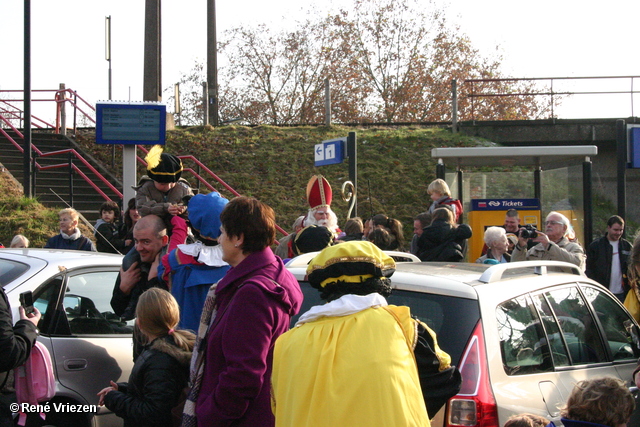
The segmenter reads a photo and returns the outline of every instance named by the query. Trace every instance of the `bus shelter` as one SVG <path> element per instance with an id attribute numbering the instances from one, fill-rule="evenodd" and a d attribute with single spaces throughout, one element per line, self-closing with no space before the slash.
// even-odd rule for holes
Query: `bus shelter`
<path id="1" fill-rule="evenodd" d="M 473 234 L 469 244 L 468 261 L 473 262 L 480 254 L 483 243 L 484 230 L 490 226 L 503 226 L 505 212 L 512 207 L 521 212 L 521 225 L 530 224 L 542 229 L 542 221 L 550 211 L 562 212 L 571 222 L 577 239 L 586 248 L 592 239 L 592 157 L 597 155 L 597 146 L 580 146 L 514 147 L 481 147 L 435 148 L 431 151 L 432 158 L 437 159 L 436 175 L 448 183 L 454 197 L 461 200 L 465 213 L 464 221 L 472 226 Z"/>

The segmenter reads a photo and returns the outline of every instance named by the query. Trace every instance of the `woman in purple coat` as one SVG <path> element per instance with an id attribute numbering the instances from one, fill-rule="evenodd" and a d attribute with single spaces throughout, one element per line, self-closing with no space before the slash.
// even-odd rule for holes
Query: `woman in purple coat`
<path id="1" fill-rule="evenodd" d="M 276 338 L 289 329 L 290 317 L 299 311 L 303 296 L 296 279 L 284 266 L 280 258 L 275 256 L 270 247 L 276 241 L 275 216 L 273 209 L 254 198 L 238 197 L 228 203 L 221 214 L 221 234 L 218 240 L 223 252 L 223 258 L 231 267 L 223 279 L 211 288 L 205 302 L 191 365 L 191 390 L 184 409 L 183 426 L 274 426 L 274 419 L 270 405 L 270 381 L 272 366 L 272 351 Z"/>

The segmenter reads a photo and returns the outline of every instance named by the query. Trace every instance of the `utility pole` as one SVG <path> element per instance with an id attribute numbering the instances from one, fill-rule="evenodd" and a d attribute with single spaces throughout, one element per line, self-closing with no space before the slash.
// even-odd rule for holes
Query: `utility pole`
<path id="1" fill-rule="evenodd" d="M 24 93 L 23 97 L 24 101 L 24 116 L 25 114 L 23 134 L 24 138 L 23 167 L 23 188 L 24 196 L 29 198 L 33 197 L 32 180 L 32 161 L 31 138 L 31 63 L 30 59 L 31 49 L 31 39 L 30 35 L 31 29 L 31 0 L 25 0 L 24 5 Z"/>
<path id="2" fill-rule="evenodd" d="M 161 0 L 146 0 L 145 5 L 145 30 L 144 53 L 143 101 L 149 101 L 158 102 L 162 100 L 161 76 Z"/>
<path id="3" fill-rule="evenodd" d="M 218 103 L 218 92 L 217 69 L 217 49 L 216 26 L 215 0 L 208 0 L 207 5 L 207 66 L 208 100 L 208 123 L 214 126 L 219 126 Z"/>

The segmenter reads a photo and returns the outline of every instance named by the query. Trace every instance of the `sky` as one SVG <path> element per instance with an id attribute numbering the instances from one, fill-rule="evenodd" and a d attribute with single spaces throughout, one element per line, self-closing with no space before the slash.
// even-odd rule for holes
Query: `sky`
<path id="1" fill-rule="evenodd" d="M 640 0 L 613 0 L 606 3 L 571 0 L 539 0 L 535 2 L 519 2 L 511 0 L 434 0 L 437 5 L 444 7 L 449 21 L 458 24 L 462 32 L 468 35 L 474 47 L 486 56 L 502 55 L 502 74 L 522 78 L 555 77 L 640 76 L 640 56 L 633 48 L 637 42 Z M 105 16 L 111 16 L 112 48 L 112 91 L 114 100 L 138 101 L 142 100 L 144 0 L 87 1 L 83 0 L 31 0 L 31 85 L 33 90 L 54 90 L 63 82 L 90 103 L 108 99 L 108 63 L 105 59 Z M 162 87 L 167 87 L 179 81 L 181 75 L 191 70 L 196 60 L 206 62 L 206 0 L 166 1 L 162 2 Z M 627 117 L 640 115 L 640 96 L 636 96 L 632 107 L 630 89 L 640 90 L 640 79 L 625 79 L 554 81 L 554 91 L 624 91 L 622 95 L 574 95 L 554 111 L 559 118 Z M 273 28 L 294 24 L 312 5 L 321 13 L 349 4 L 349 0 L 273 0 L 269 2 L 254 0 L 217 0 L 216 9 L 219 42 L 224 31 L 240 25 L 265 23 Z M 24 17 L 23 1 L 0 0 L 0 39 L 3 43 L 0 71 L 0 90 L 22 90 L 24 81 L 23 63 Z M 53 117 L 53 102 L 34 101 L 32 110 L 46 119 Z M 52 92 L 33 94 L 33 99 L 52 98 Z"/>

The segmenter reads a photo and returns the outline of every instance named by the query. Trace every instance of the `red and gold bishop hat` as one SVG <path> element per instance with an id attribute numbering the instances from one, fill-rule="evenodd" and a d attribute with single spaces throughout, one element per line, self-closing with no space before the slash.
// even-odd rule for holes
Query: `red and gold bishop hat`
<path id="1" fill-rule="evenodd" d="M 311 209 L 330 206 L 332 199 L 332 190 L 330 185 L 326 178 L 321 175 L 315 175 L 309 180 L 306 191 L 307 199 Z"/>

